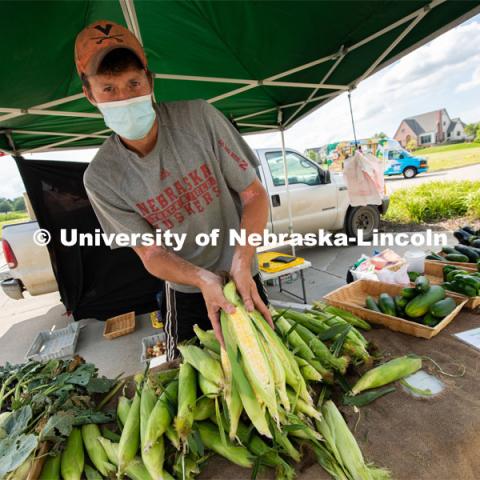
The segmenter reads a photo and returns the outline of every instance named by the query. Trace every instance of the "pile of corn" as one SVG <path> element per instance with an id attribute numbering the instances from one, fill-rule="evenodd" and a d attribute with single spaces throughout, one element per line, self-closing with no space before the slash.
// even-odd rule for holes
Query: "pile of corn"
<path id="1" fill-rule="evenodd" d="M 294 463 L 301 461 L 301 446 L 306 444 L 313 450 L 320 465 L 336 480 L 381 480 L 390 478 L 388 472 L 366 463 L 352 434 L 335 404 L 321 393 L 317 401 L 312 386 L 333 383 L 337 375 L 343 376 L 350 362 L 371 362 L 366 340 L 355 327 L 370 328 L 368 324 L 348 313 L 320 304 L 310 313 L 283 312 L 275 314 L 276 330 L 272 329 L 258 312 L 247 312 L 231 281 L 224 289 L 225 296 L 237 308 L 234 314 L 221 313 L 221 324 L 225 347 L 221 347 L 213 332 L 194 327 L 200 346 L 190 344 L 179 347 L 183 360 L 178 369 L 136 377 L 137 387 L 133 398 L 119 397 L 117 415 L 121 431 L 117 438 L 111 431 L 107 440 L 96 426 L 89 425 L 73 431 L 61 457 L 50 457 L 46 462 L 42 478 L 51 480 L 59 478 L 59 471 L 65 480 L 75 480 L 124 475 L 134 480 L 181 479 L 195 478 L 210 455 L 217 454 L 242 467 L 252 469 L 254 478 L 260 467 L 274 468 L 277 479 L 291 479 L 295 477 Z M 391 368 L 386 364 L 369 371 L 353 390 L 353 394 L 386 384 L 418 369 L 418 359 L 406 358 L 397 360 Z"/>

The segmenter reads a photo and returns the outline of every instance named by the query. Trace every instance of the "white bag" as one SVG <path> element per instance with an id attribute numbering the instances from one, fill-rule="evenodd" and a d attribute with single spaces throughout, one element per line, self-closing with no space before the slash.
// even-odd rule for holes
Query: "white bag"
<path id="1" fill-rule="evenodd" d="M 353 155 L 344 160 L 344 170 L 343 174 L 347 187 L 351 206 L 381 205 L 384 192 L 384 166 L 381 160 L 369 153 L 364 153 L 358 150 Z"/>

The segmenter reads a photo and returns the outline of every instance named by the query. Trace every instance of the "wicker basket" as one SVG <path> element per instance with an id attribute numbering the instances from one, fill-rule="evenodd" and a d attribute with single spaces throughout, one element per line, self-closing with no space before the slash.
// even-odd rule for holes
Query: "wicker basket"
<path id="1" fill-rule="evenodd" d="M 109 340 L 132 333 L 135 329 L 135 312 L 129 312 L 124 314 L 123 314 L 110 318 L 106 320 L 103 334 L 105 338 L 109 339 Z"/>
<path id="2" fill-rule="evenodd" d="M 443 278 L 443 270 L 444 264 L 441 262 L 426 261 L 425 265 L 425 269 L 424 274 L 429 280 L 431 284 L 440 284 L 444 281 Z M 468 297 L 459 293 L 455 292 L 449 292 L 449 296 L 452 296 L 452 298 L 457 297 L 461 299 L 467 299 L 465 307 L 473 310 L 480 306 L 480 296 L 472 297 Z M 473 272 L 478 271 L 475 269 L 464 267 L 463 269 L 468 272 Z"/>
<path id="3" fill-rule="evenodd" d="M 323 298 L 326 302 L 332 305 L 354 313 L 359 317 L 372 323 L 382 325 L 392 330 L 418 337 L 429 339 L 436 335 L 448 325 L 458 314 L 466 302 L 466 298 L 460 298 L 447 292 L 447 297 L 452 297 L 457 304 L 457 307 L 435 327 L 431 327 L 411 321 L 377 312 L 365 308 L 365 302 L 367 295 L 376 298 L 382 293 L 387 293 L 392 296 L 399 295 L 404 287 L 399 285 L 369 280 L 357 280 L 357 281 L 339 288 L 328 294 Z"/>

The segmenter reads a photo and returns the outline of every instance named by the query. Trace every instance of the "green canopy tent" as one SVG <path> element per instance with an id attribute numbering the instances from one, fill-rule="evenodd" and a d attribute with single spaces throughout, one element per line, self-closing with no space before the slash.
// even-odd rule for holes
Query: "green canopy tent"
<path id="1" fill-rule="evenodd" d="M 236 123 L 242 133 L 265 132 L 288 128 L 320 106 L 343 92 L 353 89 L 360 81 L 443 32 L 480 12 L 480 1 L 280 1 L 114 1 L 4 1 L 0 3 L 2 22 L 0 93 L 0 150 L 13 155 L 64 148 L 99 146 L 109 134 L 98 111 L 84 98 L 73 60 L 74 38 L 83 27 L 98 19 L 109 19 L 124 24 L 136 34 L 144 46 L 151 70 L 156 73 L 155 98 L 162 101 L 203 98 L 212 103 Z"/>

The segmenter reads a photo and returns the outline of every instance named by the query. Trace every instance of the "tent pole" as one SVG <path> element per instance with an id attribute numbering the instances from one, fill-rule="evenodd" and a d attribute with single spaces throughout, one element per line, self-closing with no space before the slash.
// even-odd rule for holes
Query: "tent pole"
<path id="1" fill-rule="evenodd" d="M 279 123 L 279 129 L 281 136 L 282 151 L 284 170 L 284 175 L 286 191 L 287 200 L 288 218 L 288 233 L 290 237 L 293 232 L 293 226 L 291 206 L 290 195 L 289 181 L 288 174 L 288 166 L 286 156 L 285 142 L 284 135 L 284 129 L 281 123 L 281 121 L 283 114 L 282 110 L 279 109 L 278 113 Z M 295 256 L 295 245 L 291 244 L 292 255 Z"/>
<path id="2" fill-rule="evenodd" d="M 348 97 L 350 112 L 352 124 L 354 139 L 355 151 L 358 149 L 356 132 L 354 119 L 353 114 L 351 99 L 351 91 L 348 92 Z"/>

